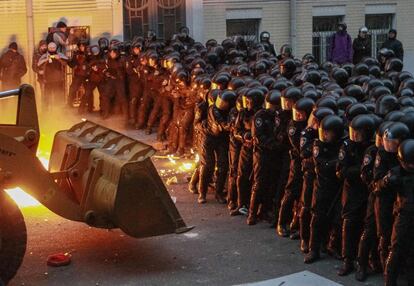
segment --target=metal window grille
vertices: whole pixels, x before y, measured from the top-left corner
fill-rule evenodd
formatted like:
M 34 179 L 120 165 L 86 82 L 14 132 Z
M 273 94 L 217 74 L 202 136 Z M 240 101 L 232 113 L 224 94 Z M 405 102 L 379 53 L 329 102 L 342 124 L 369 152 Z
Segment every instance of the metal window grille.
M 312 48 L 312 52 L 315 58 L 318 63 L 322 63 L 327 60 L 330 41 L 330 37 L 335 33 L 337 25 L 343 20 L 343 16 L 325 16 L 321 17 L 313 17 L 313 25 Z
M 226 20 L 226 31 L 227 37 L 239 36 L 243 37 L 247 44 L 249 44 L 257 42 L 259 37 L 259 33 L 260 19 L 232 19 L 230 20 Z

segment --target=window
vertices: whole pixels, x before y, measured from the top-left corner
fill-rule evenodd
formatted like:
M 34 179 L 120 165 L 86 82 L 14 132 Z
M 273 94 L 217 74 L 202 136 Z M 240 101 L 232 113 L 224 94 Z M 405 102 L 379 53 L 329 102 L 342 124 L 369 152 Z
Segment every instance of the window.
M 258 40 L 259 29 L 260 23 L 260 19 L 227 19 L 226 22 L 226 30 L 227 37 L 232 37 L 238 35 L 243 36 L 245 40 L 247 43 L 252 42 L 257 42 Z
M 394 14 L 369 14 L 365 16 L 365 26 L 368 28 L 371 38 L 372 55 L 376 55 L 381 46 L 386 40 L 388 36 L 388 30 L 393 27 Z
M 344 16 L 318 16 L 313 18 L 313 33 L 312 48 L 312 52 L 317 62 L 321 63 L 327 60 L 327 52 L 329 48 L 329 39 L 335 32 L 338 24 L 343 20 Z

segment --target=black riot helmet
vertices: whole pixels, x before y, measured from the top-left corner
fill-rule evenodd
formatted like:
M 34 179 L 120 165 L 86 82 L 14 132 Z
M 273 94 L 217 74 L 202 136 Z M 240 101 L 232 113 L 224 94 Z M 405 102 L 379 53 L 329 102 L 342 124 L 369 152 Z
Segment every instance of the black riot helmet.
M 344 69 L 340 68 L 335 68 L 332 72 L 332 77 L 341 87 L 345 87 L 348 81 L 349 75 L 348 77 L 348 73 Z
M 281 100 L 281 104 L 282 110 L 288 111 L 292 110 L 293 106 L 297 100 L 299 100 L 302 96 L 302 92 L 299 88 L 291 86 L 284 90 L 283 89 Z
M 265 99 L 263 90 L 262 90 L 258 88 L 253 88 L 248 90 L 243 98 L 243 104 L 246 109 L 250 111 L 256 111 L 262 107 L 264 100 Z
M 347 71 L 348 75 L 348 77 L 351 77 L 353 74 L 354 65 L 351 63 L 346 63 L 342 65 L 342 68 Z
M 306 72 L 306 81 L 311 83 L 315 85 L 319 85 L 321 82 L 321 75 L 319 71 L 315 70 L 310 70 Z
M 283 58 L 291 58 L 292 56 L 292 47 L 288 44 L 284 44 L 280 49 L 280 54 L 282 57 Z
M 314 56 L 312 54 L 308 53 L 306 54 L 302 57 L 302 61 L 303 65 L 305 65 L 309 63 L 314 63 L 316 60 Z
M 404 88 L 400 90 L 399 93 L 401 97 L 410 97 L 408 98 L 414 97 L 414 90 L 413 90 L 409 88 Z
M 262 79 L 260 81 L 262 85 L 269 89 L 271 89 L 273 85 L 276 81 L 273 77 L 267 76 L 269 77 L 265 77 Z
M 387 61 L 385 67 L 385 72 L 395 71 L 397 72 L 401 72 L 403 68 L 403 62 L 398 58 L 392 58 L 388 60 Z
M 327 115 L 321 122 L 318 130 L 319 136 L 319 140 L 325 143 L 333 143 L 337 142 L 343 137 L 344 131 L 344 127 L 342 119 L 339 116 L 335 115 Z
M 310 127 L 315 130 L 318 130 L 320 123 L 325 117 L 331 115 L 335 115 L 335 113 L 332 109 L 324 107 L 320 107 L 322 108 L 317 108 L 312 111 L 309 117 L 308 122 L 308 127 Z
M 348 85 L 344 90 L 344 94 L 348 96 L 356 98 L 358 101 L 362 101 L 364 99 L 365 95 L 365 94 L 362 88 L 358 85 Z
M 348 106 L 345 112 L 345 118 L 350 122 L 357 116 L 363 114 L 369 114 L 368 109 L 366 105 L 362 103 L 355 103 Z
M 228 85 L 228 89 L 233 90 L 235 91 L 244 86 L 245 86 L 246 83 L 245 82 L 242 78 L 238 78 L 236 77 L 231 79 Z
M 375 123 L 373 119 L 370 115 L 366 114 L 363 114 L 356 116 L 351 122 L 349 126 L 349 137 L 351 141 L 356 142 L 367 142 L 371 141 L 375 132 Z
M 381 64 L 385 64 L 386 61 L 391 58 L 395 57 L 395 53 L 390 49 L 386 48 L 383 48 L 379 50 L 377 55 L 377 59 Z
M 270 42 L 270 33 L 266 31 L 264 31 L 260 33 L 260 42 L 268 42 L 266 43 Z
M 400 96 L 402 97 L 398 98 L 398 102 L 401 107 L 408 106 L 414 106 L 414 98 L 407 96 Z
M 215 102 L 215 106 L 220 110 L 225 111 L 227 111 L 234 107 L 237 99 L 237 96 L 235 92 L 230 90 L 225 90 L 219 94 Z
M 303 97 L 307 97 L 312 99 L 312 100 L 316 102 L 320 97 L 320 95 L 317 90 L 312 89 L 308 89 L 304 91 L 303 92 Z
M 377 59 L 370 57 L 364 57 L 361 62 L 362 62 L 370 67 L 375 65 L 379 66 L 379 63 Z
M 342 96 L 337 99 L 337 106 L 339 110 L 344 111 L 346 110 L 348 106 L 352 104 L 357 103 L 357 100 L 355 98 L 348 96 Z
M 109 46 L 109 40 L 107 38 L 103 37 L 98 40 L 98 45 L 101 51 L 105 51 L 108 50 Z
M 376 105 L 375 113 L 380 116 L 384 116 L 388 113 L 398 108 L 398 101 L 396 97 L 392 95 L 383 95 L 377 100 Z
M 364 75 L 369 75 L 369 68 L 367 64 L 363 63 L 358 63 L 354 68 L 353 73 L 355 76 Z
M 414 173 L 414 139 L 407 139 L 402 142 L 399 147 L 397 156 L 399 161 L 401 165 L 404 170 L 410 173 Z
M 300 98 L 294 105 L 292 111 L 292 117 L 293 121 L 300 122 L 306 122 L 315 105 L 315 103 L 312 99 L 308 97 L 303 97 L 305 98 Z
M 384 149 L 388 152 L 392 153 L 396 153 L 401 142 L 408 138 L 410 134 L 409 128 L 403 123 L 401 122 L 394 122 L 389 126 L 387 127 L 383 135 L 383 139 Z
M 223 90 L 227 88 L 228 84 L 230 81 L 230 77 L 226 74 L 217 74 L 212 80 L 212 84 L 211 88 L 214 89 L 219 89 Z
M 383 84 L 382 80 L 374 78 L 375 79 L 371 79 L 363 84 L 362 88 L 363 88 L 364 93 L 368 94 L 372 89 L 378 86 L 384 86 L 384 82 Z
M 273 84 L 272 89 L 276 89 L 282 92 L 284 90 L 290 86 L 290 85 L 287 80 L 279 80 L 281 79 L 278 80 Z
M 369 67 L 369 75 L 374 76 L 376 78 L 380 78 L 381 76 L 381 70 L 379 66 L 375 65 Z
M 210 106 L 214 104 L 215 104 L 216 100 L 220 93 L 221 95 L 222 91 L 223 90 L 217 89 L 213 89 L 208 92 L 208 97 L 207 95 L 208 101 L 208 105 Z
M 274 90 L 270 90 L 266 96 L 265 101 L 265 108 L 271 110 L 280 110 L 281 108 L 281 93 L 279 90 L 273 89 Z
M 404 117 L 405 113 L 399 110 L 395 110 L 386 114 L 386 116 L 384 118 L 385 121 L 392 121 L 396 122 L 401 120 L 402 117 Z
M 206 43 L 205 45 L 207 49 L 213 48 L 217 46 L 218 44 L 216 40 L 214 39 L 209 39 Z
M 319 107 L 326 107 L 331 109 L 336 112 L 337 112 L 338 109 L 337 104 L 335 97 L 329 96 L 325 96 L 321 98 L 316 102 L 316 106 Z
M 296 69 L 296 65 L 294 60 L 290 58 L 287 58 L 281 63 L 280 68 L 280 74 L 285 77 L 289 79 L 292 77 Z
M 369 95 L 371 99 L 375 100 L 379 100 L 382 96 L 389 95 L 391 95 L 391 93 L 390 89 L 384 86 L 377 86 L 371 90 Z
M 375 144 L 377 148 L 379 148 L 383 146 L 383 137 L 385 130 L 394 122 L 390 121 L 383 121 L 379 126 L 376 132 L 375 140 Z

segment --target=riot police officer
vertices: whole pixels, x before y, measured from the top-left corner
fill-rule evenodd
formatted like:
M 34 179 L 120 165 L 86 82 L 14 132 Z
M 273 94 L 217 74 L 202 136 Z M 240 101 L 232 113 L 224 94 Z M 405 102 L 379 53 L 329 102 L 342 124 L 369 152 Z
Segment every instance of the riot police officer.
M 299 219 L 299 200 L 301 192 L 303 180 L 303 175 L 301 171 L 300 144 L 300 139 L 301 133 L 305 128 L 307 124 L 307 120 L 315 104 L 313 100 L 309 98 L 300 98 L 294 105 L 292 109 L 292 119 L 289 123 L 288 128 L 288 136 L 290 144 L 290 151 L 289 149 L 290 160 L 289 177 L 286 186 L 280 209 L 278 225 L 277 231 L 279 236 L 285 237 L 296 232 L 299 226 L 298 217 Z M 297 97 L 301 96 L 299 93 Z
M 388 255 L 388 249 L 390 244 L 393 220 L 393 208 L 396 196 L 396 190 L 388 186 L 388 179 L 387 174 L 390 170 L 398 165 L 397 153 L 399 144 L 409 136 L 409 129 L 404 123 L 398 122 L 394 122 L 384 131 L 383 140 L 383 147 L 379 148 L 375 161 L 374 171 L 375 191 L 377 198 L 375 202 L 375 212 L 377 224 L 377 229 L 379 240 L 379 250 L 381 262 L 384 269 Z
M 362 223 L 366 208 L 368 193 L 367 185 L 363 183 L 360 174 L 360 169 L 363 162 L 365 150 L 369 147 L 375 128 L 375 123 L 372 117 L 366 114 L 362 114 L 355 117 L 349 125 L 349 139 L 346 139 L 342 145 L 338 156 L 337 175 L 340 180 L 343 181 L 342 194 L 342 256 L 344 260 L 342 267 L 338 270 L 338 275 L 342 276 L 347 275 L 354 269 L 354 261 L 356 257 L 357 247 L 362 230 Z
M 339 222 L 340 210 L 340 204 L 339 200 L 341 192 L 341 186 L 336 174 L 336 165 L 338 161 L 338 152 L 343 140 L 344 128 L 343 123 L 341 118 L 335 115 L 329 115 L 323 119 L 319 127 L 319 139 L 314 141 L 313 150 L 313 155 L 316 175 L 314 187 L 312 207 L 311 232 L 310 238 L 309 253 L 305 256 L 304 263 L 312 263 L 320 258 L 320 251 L 321 245 L 330 230 L 332 231 L 329 244 L 331 248 L 337 247 L 336 243 L 340 234 L 340 226 Z
M 414 219 L 414 192 L 413 188 L 414 184 L 414 139 L 409 139 L 402 142 L 398 149 L 398 158 L 400 165 L 390 170 L 387 175 L 386 184 L 397 191 L 398 203 L 397 214 L 393 227 L 392 241 L 390 251 L 386 265 L 385 272 L 385 286 L 396 286 L 398 277 L 406 261 L 406 268 L 408 281 L 408 285 L 412 285 L 413 281 L 413 275 L 412 273 L 414 265 L 412 259 L 413 254 L 412 249 L 412 244 L 414 237 L 413 225 Z
M 301 207 L 299 217 L 300 231 L 301 245 L 300 247 L 302 252 L 306 254 L 309 250 L 310 229 L 312 200 L 313 192 L 313 188 L 315 176 L 315 172 L 313 156 L 313 146 L 314 142 L 318 137 L 318 130 L 320 123 L 324 117 L 335 114 L 333 110 L 324 107 L 314 109 L 309 118 L 307 127 L 301 132 L 300 143 L 300 156 L 302 160 L 302 165 L 303 181 L 301 197 Z
M 209 107 L 207 113 L 206 129 L 202 140 L 200 158 L 200 164 L 199 195 L 198 202 L 202 204 L 206 203 L 206 198 L 208 187 L 211 182 L 215 168 L 217 167 L 215 190 L 215 198 L 220 203 L 226 203 L 224 196 L 224 187 L 228 171 L 228 157 L 229 129 L 228 118 L 229 112 L 234 105 L 237 97 L 233 91 L 225 90 L 219 94 L 214 105 Z

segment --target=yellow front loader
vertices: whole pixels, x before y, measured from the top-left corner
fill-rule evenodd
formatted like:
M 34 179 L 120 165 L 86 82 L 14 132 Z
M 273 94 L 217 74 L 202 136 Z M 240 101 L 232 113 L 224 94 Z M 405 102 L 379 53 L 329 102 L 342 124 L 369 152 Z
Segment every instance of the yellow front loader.
M 182 233 L 191 229 L 184 222 L 169 195 L 150 158 L 156 152 L 152 147 L 107 128 L 88 121 L 84 121 L 67 130 L 56 132 L 49 164 L 49 170 L 45 170 L 36 155 L 39 138 L 39 129 L 34 90 L 30 85 L 23 85 L 18 89 L 0 93 L 0 105 L 3 98 L 18 96 L 16 124 L 0 125 L 0 282 L 6 283 L 13 278 L 21 263 L 26 249 L 26 229 L 24 219 L 18 207 L 3 190 L 19 186 L 53 212 L 67 219 L 82 222 L 94 227 L 108 229 L 119 228 L 130 236 L 138 238 L 174 233 Z

